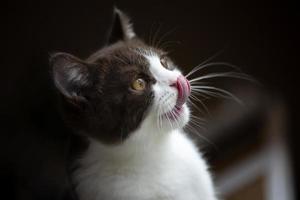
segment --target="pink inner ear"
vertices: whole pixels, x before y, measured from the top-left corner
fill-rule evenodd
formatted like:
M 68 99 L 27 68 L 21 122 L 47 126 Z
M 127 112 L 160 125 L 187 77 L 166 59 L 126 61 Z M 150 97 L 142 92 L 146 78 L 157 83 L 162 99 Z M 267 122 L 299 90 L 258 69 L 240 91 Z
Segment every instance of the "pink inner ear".
M 178 96 L 177 100 L 176 105 L 177 108 L 181 108 L 182 106 L 187 100 L 190 95 L 191 91 L 190 87 L 190 83 L 189 82 L 184 76 L 180 75 L 177 79 L 176 85 L 178 92 Z

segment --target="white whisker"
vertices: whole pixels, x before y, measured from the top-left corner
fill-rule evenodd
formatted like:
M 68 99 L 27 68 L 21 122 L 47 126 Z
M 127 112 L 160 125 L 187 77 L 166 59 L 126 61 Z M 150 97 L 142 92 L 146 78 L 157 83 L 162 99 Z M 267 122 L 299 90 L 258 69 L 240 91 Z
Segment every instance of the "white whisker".
M 188 99 L 188 103 L 189 103 L 194 107 L 202 114 L 204 114 L 203 110 L 198 107 L 191 99 Z
M 239 104 L 243 105 L 243 102 L 237 97 L 230 92 L 226 90 L 219 88 L 211 86 L 195 86 L 193 90 L 207 94 L 213 96 L 219 97 L 232 99 L 239 103 Z M 218 91 L 217 92 L 213 92 L 208 90 Z
M 250 81 L 254 81 L 254 79 L 247 75 L 242 73 L 232 72 L 225 72 L 223 73 L 213 73 L 198 77 L 191 80 L 189 80 L 191 84 L 194 82 L 203 80 L 208 79 L 221 77 L 224 78 L 233 78 L 242 79 Z
M 204 94 L 198 93 L 196 93 L 198 97 L 199 96 L 200 96 L 205 99 L 210 99 L 210 97 Z M 194 86 L 191 86 L 191 96 L 195 96 L 194 93 L 196 92 L 192 89 L 194 89 Z
M 203 101 L 202 101 L 197 97 L 193 95 L 190 95 L 190 97 L 201 104 L 201 105 L 204 109 L 207 115 L 208 114 L 210 117 L 211 115 L 208 108 L 207 107 L 204 103 Z
M 210 61 L 217 57 L 218 56 L 222 53 L 223 53 L 224 49 L 222 50 L 221 50 L 216 53 L 205 60 L 191 70 L 185 77 L 187 77 L 194 73 L 194 72 L 199 70 L 196 68 L 199 68 L 206 64 Z
M 217 148 L 216 144 L 215 144 L 207 138 L 205 136 L 201 135 L 197 129 L 197 128 L 194 127 L 190 124 L 188 124 L 187 127 L 191 133 L 203 140 L 211 145 L 213 145 L 213 146 L 216 150 Z
M 224 62 L 211 62 L 213 63 L 202 64 L 204 65 L 199 65 L 194 68 L 192 68 L 194 69 L 190 71 L 192 72 L 190 72 L 185 76 L 186 78 L 195 73 L 196 72 L 208 67 L 215 66 L 226 66 L 234 69 L 240 72 L 241 72 L 241 69 L 238 67 L 232 64 Z
M 207 131 L 207 128 L 202 125 L 204 124 L 200 124 L 195 120 L 191 119 L 190 122 L 191 123 L 199 128 L 204 131 Z
M 178 115 L 173 111 L 173 107 L 169 104 L 167 105 L 170 110 L 170 112 L 169 112 L 172 116 L 173 119 L 177 125 L 177 127 L 179 127 L 179 123 L 177 119 Z
M 204 124 L 208 123 L 206 122 L 208 121 L 204 118 L 191 114 L 191 116 L 189 117 L 197 119 L 199 122 L 200 124 L 200 122 Z
M 160 125 L 161 113 L 161 108 L 159 105 L 157 112 L 157 116 L 156 123 L 159 130 L 161 129 Z

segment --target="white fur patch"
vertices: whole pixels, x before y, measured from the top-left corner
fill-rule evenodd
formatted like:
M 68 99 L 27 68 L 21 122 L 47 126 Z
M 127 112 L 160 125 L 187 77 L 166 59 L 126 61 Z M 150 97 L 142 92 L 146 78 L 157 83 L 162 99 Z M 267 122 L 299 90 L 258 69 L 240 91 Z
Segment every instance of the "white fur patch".
M 174 70 L 169 70 L 165 68 L 161 65 L 159 56 L 154 53 L 149 53 L 149 55 L 145 55 L 149 63 L 149 69 L 152 74 L 157 82 L 153 85 L 154 97 L 154 111 L 160 115 L 164 115 L 163 114 L 171 111 L 174 107 L 176 103 L 178 94 L 177 90 L 174 86 L 170 86 L 175 83 L 176 83 L 177 79 L 181 74 L 179 70 L 175 68 Z M 168 127 L 172 129 L 175 128 L 181 128 L 186 125 L 189 120 L 189 110 L 185 104 L 183 110 L 179 118 L 175 121 L 161 117 L 159 118 L 160 122 L 159 122 L 161 127 Z
M 177 130 L 157 140 L 153 139 L 149 141 L 144 141 L 143 145 L 136 143 L 136 140 L 129 140 L 122 145 L 118 146 L 106 146 L 92 140 L 89 149 L 80 161 L 81 169 L 77 171 L 73 177 L 78 184 L 76 189 L 81 200 L 215 200 L 216 198 L 214 194 L 212 182 L 209 174 L 207 170 L 207 166 L 195 147 L 188 138 L 187 139 L 181 131 Z M 146 134 L 152 134 L 151 132 Z
M 182 74 L 181 73 L 180 71 L 176 69 L 172 70 L 172 71 L 165 68 L 161 65 L 159 56 L 154 54 L 155 53 L 152 53 L 149 55 L 144 56 L 146 57 L 150 65 L 150 69 L 149 69 L 152 74 L 158 82 L 163 83 L 169 85 L 175 82 L 176 82 L 178 76 Z

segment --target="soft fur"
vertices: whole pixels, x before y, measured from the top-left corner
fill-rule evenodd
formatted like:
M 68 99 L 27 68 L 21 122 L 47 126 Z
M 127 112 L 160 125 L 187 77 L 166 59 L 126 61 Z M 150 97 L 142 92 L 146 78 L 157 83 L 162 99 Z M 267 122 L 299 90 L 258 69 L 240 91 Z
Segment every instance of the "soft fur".
M 189 94 L 189 84 L 173 62 L 169 59 L 164 51 L 147 45 L 137 37 L 127 17 L 121 11 L 115 10 L 115 23 L 114 23 L 108 45 L 84 61 L 66 53 L 56 53 L 51 59 L 55 84 L 62 95 L 65 119 L 75 132 L 87 140 L 87 147 L 74 163 L 78 166 L 72 176 L 79 199 L 84 200 L 216 200 L 212 181 L 205 162 L 194 144 L 184 133 L 183 128 L 189 121 L 189 109 L 185 101 Z M 132 90 L 131 83 L 139 77 L 146 81 L 146 88 L 142 91 Z M 185 85 L 180 90 L 178 85 Z

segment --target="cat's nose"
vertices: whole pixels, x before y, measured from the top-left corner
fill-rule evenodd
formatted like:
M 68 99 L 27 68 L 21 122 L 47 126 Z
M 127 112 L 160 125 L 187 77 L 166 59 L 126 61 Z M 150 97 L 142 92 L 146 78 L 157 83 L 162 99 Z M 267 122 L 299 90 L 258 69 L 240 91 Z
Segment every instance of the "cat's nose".
M 178 91 L 178 94 L 177 105 L 183 105 L 187 100 L 190 95 L 191 91 L 190 84 L 188 80 L 182 75 L 181 75 L 177 78 L 176 82 L 173 83 L 169 86 L 176 87 Z

